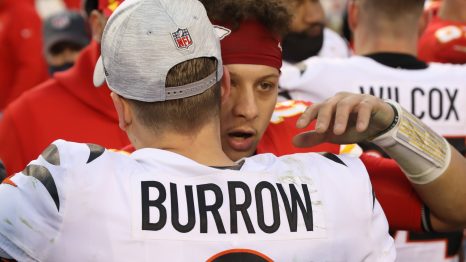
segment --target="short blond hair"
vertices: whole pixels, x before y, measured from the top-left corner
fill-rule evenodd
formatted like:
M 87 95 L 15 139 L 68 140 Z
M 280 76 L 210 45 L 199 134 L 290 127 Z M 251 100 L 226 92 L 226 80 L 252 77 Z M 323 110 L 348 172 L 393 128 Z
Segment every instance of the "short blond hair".
M 156 132 L 171 130 L 185 134 L 194 134 L 203 126 L 214 117 L 219 117 L 220 107 L 221 102 L 220 80 L 203 93 L 190 97 L 159 102 L 145 102 L 127 99 L 135 110 L 137 118 L 148 128 Z M 166 87 L 180 86 L 198 81 L 206 77 L 217 70 L 218 63 L 215 58 L 196 58 L 178 64 L 169 70 L 166 79 Z

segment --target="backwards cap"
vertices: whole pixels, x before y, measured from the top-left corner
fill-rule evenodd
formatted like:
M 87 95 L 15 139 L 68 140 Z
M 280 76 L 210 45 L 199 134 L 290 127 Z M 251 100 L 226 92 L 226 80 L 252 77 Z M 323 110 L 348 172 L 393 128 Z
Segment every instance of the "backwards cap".
M 221 77 L 223 73 L 219 40 L 202 4 L 196 0 L 126 0 L 116 9 L 109 19 L 104 30 L 101 45 L 101 54 L 94 71 L 94 86 L 101 86 L 106 79 L 109 89 L 126 98 L 147 102 L 163 101 L 193 96 L 203 92 L 215 84 Z M 199 57 L 213 57 L 218 61 L 217 70 L 202 80 L 182 86 L 172 87 L 166 87 L 165 81 L 169 70 L 174 66 L 182 62 Z

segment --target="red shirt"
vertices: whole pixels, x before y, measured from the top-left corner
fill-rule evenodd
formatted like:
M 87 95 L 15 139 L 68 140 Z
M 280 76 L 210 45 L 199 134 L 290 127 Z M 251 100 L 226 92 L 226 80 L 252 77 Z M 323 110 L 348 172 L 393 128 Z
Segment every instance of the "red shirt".
M 0 123 L 0 158 L 4 163 L 9 175 L 22 170 L 31 160 L 36 159 L 41 152 L 53 141 L 60 138 L 72 141 L 98 144 L 110 148 L 120 148 L 130 143 L 127 136 L 118 126 L 118 118 L 110 97 L 110 91 L 107 86 L 96 88 L 92 85 L 93 70 L 100 53 L 98 43 L 92 42 L 82 52 L 74 67 L 67 71 L 54 74 L 53 78 L 26 92 L 6 109 Z
M 435 62 L 445 63 L 466 64 L 466 23 L 444 20 L 437 16 L 434 16 L 429 22 L 418 43 L 418 55 L 420 59 L 426 62 Z
M 43 56 L 42 43 L 42 23 L 33 6 L 29 2 L 21 0 L 2 0 L 0 3 L 0 113 L 11 102 L 25 91 L 40 83 L 48 78 L 45 60 Z

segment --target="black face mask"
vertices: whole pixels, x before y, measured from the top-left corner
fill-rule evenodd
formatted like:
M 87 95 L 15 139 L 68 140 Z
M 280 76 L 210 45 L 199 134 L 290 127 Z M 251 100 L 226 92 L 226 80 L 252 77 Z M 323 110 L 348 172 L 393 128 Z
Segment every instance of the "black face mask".
M 53 66 L 49 65 L 48 70 L 50 75 L 53 76 L 53 74 L 57 72 L 64 71 L 72 67 L 74 64 L 73 62 L 69 62 L 59 66 Z
M 322 32 L 315 36 L 310 36 L 307 32 L 297 33 L 290 33 L 285 36 L 282 41 L 283 54 L 283 60 L 292 63 L 297 63 L 302 61 L 310 57 L 315 56 L 319 53 L 323 45 L 323 27 Z

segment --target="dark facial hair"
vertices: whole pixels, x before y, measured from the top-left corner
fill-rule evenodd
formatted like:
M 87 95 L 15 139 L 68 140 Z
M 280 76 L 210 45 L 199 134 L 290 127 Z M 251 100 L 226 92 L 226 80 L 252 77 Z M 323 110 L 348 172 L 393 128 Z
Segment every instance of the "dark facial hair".
M 312 25 L 321 27 L 320 33 L 316 35 L 312 35 L 305 31 L 297 33 L 291 32 L 284 37 L 282 41 L 283 55 L 283 60 L 292 63 L 297 63 L 305 60 L 310 57 L 315 56 L 319 53 L 323 45 L 323 31 L 324 27 L 323 24 Z

